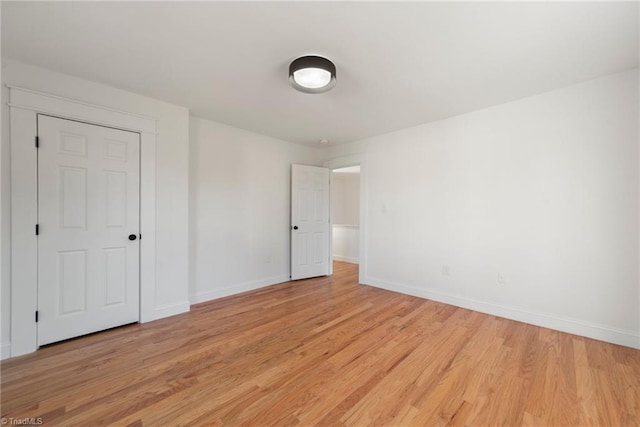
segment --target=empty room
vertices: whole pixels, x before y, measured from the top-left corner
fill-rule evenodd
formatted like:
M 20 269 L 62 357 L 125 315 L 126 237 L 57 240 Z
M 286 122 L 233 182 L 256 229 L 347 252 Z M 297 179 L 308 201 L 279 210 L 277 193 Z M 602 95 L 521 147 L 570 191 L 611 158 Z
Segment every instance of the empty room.
M 639 2 L 227 1 L 62 2 L 2 1 L 0 5 L 2 107 L 0 165 L 0 420 L 3 425 L 92 426 L 640 426 L 640 167 Z

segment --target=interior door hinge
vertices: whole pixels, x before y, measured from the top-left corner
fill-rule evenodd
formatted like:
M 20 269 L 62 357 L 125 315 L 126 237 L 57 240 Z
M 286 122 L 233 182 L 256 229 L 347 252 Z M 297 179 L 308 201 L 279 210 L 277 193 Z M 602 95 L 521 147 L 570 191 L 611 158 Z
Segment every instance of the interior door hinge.
M 37 136 L 35 136 L 35 147 L 38 148 L 39 148 L 39 137 Z
M 39 320 L 39 313 L 37 309 L 35 312 L 35 322 L 37 323 Z
M 39 224 L 36 224 L 35 227 L 35 235 L 38 236 L 39 234 Z

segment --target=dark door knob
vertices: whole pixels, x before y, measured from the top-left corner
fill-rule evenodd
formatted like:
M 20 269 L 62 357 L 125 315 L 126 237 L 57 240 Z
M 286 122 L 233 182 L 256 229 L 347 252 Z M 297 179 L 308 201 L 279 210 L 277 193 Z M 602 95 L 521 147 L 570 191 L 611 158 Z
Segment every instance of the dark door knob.
M 293 227 L 294 230 L 297 230 L 298 228 L 297 224 L 296 226 Z
M 136 240 L 137 236 L 138 235 L 132 234 L 131 233 L 128 237 L 128 239 L 132 241 Z

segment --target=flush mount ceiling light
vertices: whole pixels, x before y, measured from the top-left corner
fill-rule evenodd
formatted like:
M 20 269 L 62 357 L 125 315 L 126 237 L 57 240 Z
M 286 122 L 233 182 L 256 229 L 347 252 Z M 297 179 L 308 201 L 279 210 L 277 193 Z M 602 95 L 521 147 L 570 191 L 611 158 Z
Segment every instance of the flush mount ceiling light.
M 292 87 L 304 93 L 320 93 L 328 91 L 336 85 L 336 67 L 331 61 L 325 58 L 317 56 L 305 56 L 296 59 L 290 64 L 289 71 L 289 82 Z

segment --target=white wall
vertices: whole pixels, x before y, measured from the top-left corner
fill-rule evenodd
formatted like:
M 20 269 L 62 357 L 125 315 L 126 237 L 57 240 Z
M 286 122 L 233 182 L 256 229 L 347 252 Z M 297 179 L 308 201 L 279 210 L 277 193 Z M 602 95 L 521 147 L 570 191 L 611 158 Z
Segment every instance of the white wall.
M 8 60 L 3 59 L 2 83 L 19 86 L 157 119 L 156 182 L 156 312 L 159 317 L 188 309 L 188 148 L 189 116 L 188 109 L 89 81 Z M 2 277 L 1 292 L 2 318 L 1 339 L 4 344 L 10 341 L 10 261 L 8 249 L 10 230 L 10 175 L 9 158 L 10 142 L 6 131 L 8 120 L 8 109 L 6 105 L 7 90 L 3 85 L 2 90 L 2 198 Z
M 639 230 L 638 70 L 617 74 L 472 113 L 321 151 L 288 143 L 197 118 L 189 118 L 187 109 L 110 87 L 6 60 L 3 64 L 2 82 L 157 118 L 158 122 L 157 173 L 157 308 L 166 313 L 185 305 L 190 294 L 193 303 L 289 279 L 289 184 L 291 163 L 320 164 L 320 160 L 360 153 L 367 155 L 368 174 L 366 215 L 368 219 L 366 283 L 592 337 L 640 347 Z M 9 276 L 10 172 L 7 126 L 3 126 L 0 166 L 2 192 L 1 229 L 1 343 L 9 343 Z M 7 106 L 2 103 L 2 123 L 7 124 Z
M 333 225 L 332 238 L 333 259 L 346 262 L 359 263 L 359 234 L 360 212 L 360 173 L 349 173 L 333 172 L 331 186 L 331 216 Z
M 350 173 L 332 172 L 332 178 L 331 201 L 331 216 L 333 224 L 338 224 L 359 225 L 360 199 L 360 184 L 359 173 Z
M 359 263 L 359 226 L 352 225 L 334 224 L 332 231 L 332 247 L 333 251 L 332 256 L 334 260 L 347 262 L 357 264 Z
M 8 91 L 2 88 L 1 92 L 0 131 L 0 359 L 4 359 L 10 356 L 10 332 L 11 328 L 10 321 L 11 314 L 10 309 L 10 260 L 9 255 L 11 250 L 10 241 L 10 182 L 8 178 L 10 174 L 9 126 L 8 105 Z M 0 65 L 0 82 L 3 82 L 4 67 L 5 65 L 3 61 Z
M 292 163 L 320 165 L 320 150 L 289 143 L 192 116 L 190 135 L 190 294 L 192 303 L 199 302 L 289 280 L 290 268 L 290 178 Z
M 632 346 L 639 346 L 639 226 L 638 73 L 636 69 L 460 116 L 328 149 L 328 159 L 364 152 L 368 159 L 367 252 L 368 271 L 365 283 L 438 300 L 536 324 Z

